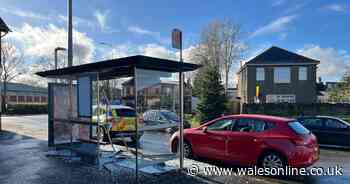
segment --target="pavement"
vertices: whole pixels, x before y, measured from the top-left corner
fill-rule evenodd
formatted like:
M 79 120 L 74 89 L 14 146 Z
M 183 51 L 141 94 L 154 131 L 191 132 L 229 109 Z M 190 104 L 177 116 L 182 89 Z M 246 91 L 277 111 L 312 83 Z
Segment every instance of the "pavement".
M 113 176 L 105 170 L 100 170 L 96 167 L 79 162 L 73 162 L 56 158 L 46 157 L 45 154 L 48 150 L 47 145 L 47 115 L 38 115 L 34 116 L 15 116 L 3 117 L 3 130 L 0 134 L 0 184 L 25 183 L 31 183 L 35 184 L 48 183 L 135 183 L 135 176 L 133 171 L 129 169 L 121 169 L 119 176 Z M 333 167 L 337 165 L 341 166 L 344 171 L 344 176 L 314 176 L 285 178 L 249 176 L 240 177 L 234 176 L 222 177 L 224 176 L 208 177 L 199 175 L 195 177 L 188 176 L 186 172 L 173 171 L 162 175 L 151 175 L 141 174 L 139 183 L 240 183 L 312 183 L 316 184 L 349 183 L 350 179 L 350 151 L 337 149 L 321 149 L 320 161 L 314 166 L 327 167 Z M 155 153 L 160 152 L 165 153 L 169 151 L 168 146 L 169 135 L 161 132 L 156 132 L 152 133 L 146 133 L 141 140 L 141 148 L 148 152 Z M 205 160 L 186 160 L 186 164 L 202 164 L 215 165 L 221 167 L 228 167 L 221 163 Z

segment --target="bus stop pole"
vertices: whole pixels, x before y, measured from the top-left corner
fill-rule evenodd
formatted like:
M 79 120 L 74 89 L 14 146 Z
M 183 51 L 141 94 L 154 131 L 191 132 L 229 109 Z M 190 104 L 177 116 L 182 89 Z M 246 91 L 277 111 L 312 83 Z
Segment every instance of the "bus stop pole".
M 179 75 L 180 75 L 180 95 L 180 132 L 179 130 L 180 134 L 180 169 L 183 169 L 184 167 L 184 147 L 183 149 L 184 137 L 183 129 L 184 121 L 184 89 L 183 91 L 184 85 L 184 76 L 181 68 Z M 183 62 L 182 55 L 182 40 L 181 38 L 180 49 L 180 62 Z

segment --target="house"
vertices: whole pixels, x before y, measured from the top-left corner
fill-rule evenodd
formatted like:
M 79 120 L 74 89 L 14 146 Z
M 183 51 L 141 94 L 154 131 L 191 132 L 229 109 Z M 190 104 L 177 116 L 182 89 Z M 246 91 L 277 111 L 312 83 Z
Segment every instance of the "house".
M 315 103 L 317 100 L 316 75 L 317 65 L 321 62 L 274 46 L 248 61 L 242 66 L 238 72 L 238 95 L 241 99 L 241 103 L 284 103 L 282 102 L 291 103 Z
M 175 111 L 179 110 L 179 81 L 171 81 L 163 80 L 159 82 L 146 87 L 139 91 L 138 92 L 138 100 L 139 106 L 145 109 L 167 109 Z M 122 83 L 122 100 L 126 105 L 134 107 L 134 78 L 129 80 Z M 185 112 L 191 112 L 191 106 L 192 90 L 191 86 L 184 82 L 184 108 Z
M 47 88 L 37 87 L 25 84 L 8 82 L 7 85 L 7 90 L 6 94 L 7 100 L 6 99 L 7 104 L 46 104 L 47 102 L 47 98 L 48 92 Z M 4 84 L 0 83 L 1 87 L 1 94 L 3 94 L 3 85 Z

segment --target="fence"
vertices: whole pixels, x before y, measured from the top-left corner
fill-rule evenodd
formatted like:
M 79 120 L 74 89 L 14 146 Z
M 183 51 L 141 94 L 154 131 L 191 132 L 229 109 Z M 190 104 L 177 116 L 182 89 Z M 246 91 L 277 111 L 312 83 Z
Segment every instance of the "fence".
M 306 104 L 294 104 L 284 103 L 276 104 L 272 104 L 266 103 L 268 104 L 243 104 L 243 113 L 254 114 L 263 114 L 281 116 L 289 117 L 293 117 L 303 115 L 319 115 L 340 116 L 350 116 L 350 104 L 339 104 L 341 103 L 335 104 L 324 103 Z

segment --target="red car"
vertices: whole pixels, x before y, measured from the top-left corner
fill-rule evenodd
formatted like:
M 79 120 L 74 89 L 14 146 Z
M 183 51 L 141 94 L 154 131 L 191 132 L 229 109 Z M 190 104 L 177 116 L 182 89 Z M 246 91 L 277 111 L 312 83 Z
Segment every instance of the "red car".
M 193 128 L 184 130 L 184 153 L 185 157 L 190 157 L 195 156 L 225 161 L 234 164 L 248 166 L 257 165 L 261 167 L 283 167 L 287 166 L 296 167 L 308 167 L 315 163 L 319 158 L 319 147 L 315 136 L 307 129 L 294 119 L 290 119 L 272 116 L 260 115 L 241 114 L 237 115 L 224 116 L 208 122 L 197 128 Z M 171 149 L 173 153 L 177 152 L 178 146 L 178 141 L 179 133 L 177 132 L 171 137 Z

